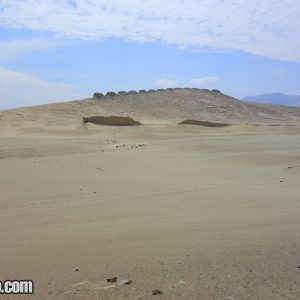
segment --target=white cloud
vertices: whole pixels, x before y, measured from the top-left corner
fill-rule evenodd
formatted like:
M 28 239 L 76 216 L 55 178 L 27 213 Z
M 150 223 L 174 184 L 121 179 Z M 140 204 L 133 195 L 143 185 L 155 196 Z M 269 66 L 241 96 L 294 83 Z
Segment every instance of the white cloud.
M 50 82 L 41 80 L 30 75 L 2 68 L 0 68 L 0 107 L 1 109 L 17 107 L 18 106 L 23 106 L 47 103 L 52 102 L 56 102 L 68 99 L 73 99 L 77 96 L 74 92 L 71 85 L 64 83 Z
M 0 61 L 9 58 L 13 57 L 17 55 L 26 51 L 33 50 L 47 49 L 57 47 L 62 45 L 61 41 L 54 40 L 36 39 L 14 39 L 10 40 L 0 40 Z
M 190 80 L 190 82 L 191 84 L 202 85 L 216 81 L 220 79 L 218 76 L 207 76 L 209 77 L 194 78 Z
M 155 83 L 159 86 L 165 88 L 171 87 L 175 87 L 176 86 L 176 82 L 177 81 L 166 78 L 162 78 L 160 79 Z
M 177 45 L 181 47 L 201 47 L 205 49 L 232 49 L 245 51 L 254 54 L 273 58 L 300 62 L 300 0 L 286 0 L 282 1 L 274 0 L 225 0 L 132 0 L 128 1 L 120 0 L 24 0 L 1 0 L 0 5 L 0 28 L 11 29 L 31 30 L 39 32 L 51 32 L 58 36 L 85 39 L 98 39 L 104 37 L 114 37 L 142 41 L 159 41 Z

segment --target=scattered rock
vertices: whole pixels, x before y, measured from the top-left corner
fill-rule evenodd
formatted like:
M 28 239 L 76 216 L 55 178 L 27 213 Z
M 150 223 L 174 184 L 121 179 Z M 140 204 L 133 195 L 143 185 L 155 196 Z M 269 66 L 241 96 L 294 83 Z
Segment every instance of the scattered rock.
M 77 272 L 80 270 L 78 268 L 74 270 Z
M 109 278 L 108 277 L 107 282 L 111 283 L 115 283 L 113 284 L 120 286 L 124 285 L 128 285 L 132 283 L 132 280 L 124 279 L 123 279 L 119 281 L 118 280 L 116 276 L 115 277 Z M 111 286 L 106 287 L 109 288 L 113 286 Z
M 113 283 L 117 282 L 117 277 L 111 277 L 113 278 L 109 278 L 108 277 L 107 282 Z
M 279 182 L 283 183 L 285 181 L 282 180 Z
M 124 279 L 117 282 L 118 287 L 119 286 L 126 285 L 128 285 L 132 283 L 132 280 Z
M 163 294 L 163 292 L 161 290 L 155 289 L 153 290 L 152 291 L 152 295 L 156 295 Z

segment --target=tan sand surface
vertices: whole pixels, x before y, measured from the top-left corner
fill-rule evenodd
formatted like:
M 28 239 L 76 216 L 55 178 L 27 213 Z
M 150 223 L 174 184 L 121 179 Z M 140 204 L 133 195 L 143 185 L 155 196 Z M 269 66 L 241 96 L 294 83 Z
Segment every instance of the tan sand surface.
M 36 283 L 34 296 L 0 296 L 1 299 L 178 299 L 231 300 L 300 299 L 300 108 L 242 102 L 219 92 L 195 89 L 177 89 L 167 91 L 91 99 L 23 108 L 0 112 L 0 280 L 15 279 L 32 279 Z M 135 127 L 113 127 L 82 123 L 82 117 L 97 116 L 131 117 L 143 124 Z M 190 125 L 175 125 L 185 119 L 235 124 L 221 129 Z M 130 285 L 117 286 L 105 280 L 115 276 L 133 281 Z M 157 288 L 164 294 L 154 296 L 150 293 Z
M 300 126 L 258 126 L 246 125 L 221 128 L 207 128 L 189 125 L 142 125 L 137 127 L 123 128 L 89 125 L 87 130 L 76 124 L 47 124 L 45 118 L 38 124 L 33 120 L 38 117 L 25 109 L 20 116 L 14 110 L 3 115 L 0 132 L 0 246 L 0 279 L 32 279 L 35 283 L 35 295 L 25 297 L 15 296 L 17 299 L 226 299 L 300 299 Z M 112 276 L 133 281 L 130 285 L 115 286 L 105 281 Z M 151 296 L 152 289 L 160 289 L 164 295 Z M 0 296 L 2 300 L 14 297 Z

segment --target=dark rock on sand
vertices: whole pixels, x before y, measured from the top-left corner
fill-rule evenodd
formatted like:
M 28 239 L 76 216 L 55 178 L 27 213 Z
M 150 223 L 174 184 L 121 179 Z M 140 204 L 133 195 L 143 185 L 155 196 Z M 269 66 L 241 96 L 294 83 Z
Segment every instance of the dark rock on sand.
M 163 292 L 161 290 L 155 289 L 153 290 L 152 291 L 152 295 L 156 295 L 163 294 Z

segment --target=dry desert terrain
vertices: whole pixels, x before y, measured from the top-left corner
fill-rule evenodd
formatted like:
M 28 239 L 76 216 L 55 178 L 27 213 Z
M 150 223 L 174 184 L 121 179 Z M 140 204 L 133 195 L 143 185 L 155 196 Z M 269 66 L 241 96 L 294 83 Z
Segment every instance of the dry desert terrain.
M 91 99 L 11 110 L 0 112 L 0 183 L 1 189 L 0 206 L 0 279 L 32 279 L 35 283 L 35 294 L 30 296 L 0 296 L 4 299 L 179 299 L 231 300 L 300 299 L 300 109 L 270 105 L 245 103 L 219 93 L 197 90 L 175 90 L 160 92 L 114 97 L 110 99 Z M 132 117 L 143 125 L 128 127 L 104 126 L 82 123 L 82 116 L 111 114 Z M 193 125 L 178 125 L 184 118 L 233 124 L 227 127 L 215 128 Z M 106 280 L 115 276 L 133 281 L 128 285 L 117 285 Z M 151 295 L 154 288 L 163 291 L 162 295 Z

